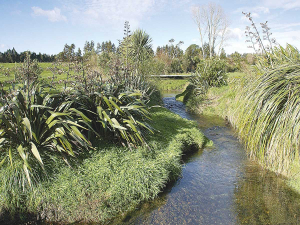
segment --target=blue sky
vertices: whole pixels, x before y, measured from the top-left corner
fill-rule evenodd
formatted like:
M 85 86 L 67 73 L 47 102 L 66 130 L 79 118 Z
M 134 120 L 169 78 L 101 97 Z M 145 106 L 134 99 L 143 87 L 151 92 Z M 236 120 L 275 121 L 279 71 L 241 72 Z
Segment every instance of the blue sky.
M 186 49 L 191 44 L 200 44 L 199 34 L 196 25 L 192 19 L 191 9 L 196 6 L 206 4 L 208 1 L 196 0 L 41 0 L 37 1 L 29 0 L 18 1 L 14 0 L 0 0 L 0 12 L 1 16 L 0 23 L 0 53 L 13 46 L 18 52 L 28 50 L 51 54 L 56 54 L 62 50 L 65 43 L 74 44 L 82 49 L 86 40 L 94 40 L 95 43 L 110 40 L 116 44 L 123 36 L 123 27 L 125 20 L 129 20 L 132 30 L 140 28 L 146 31 L 153 39 L 153 48 L 167 44 L 172 37 L 176 42 L 183 41 L 182 49 Z M 230 20 L 230 34 L 225 49 L 227 54 L 237 51 L 241 53 L 253 51 L 246 46 L 244 32 L 245 26 L 249 24 L 241 12 L 252 12 L 253 18 L 257 25 L 267 20 L 275 39 L 282 45 L 289 43 L 300 49 L 300 0 L 238 0 L 228 1 L 213 1 L 217 4 L 221 5 Z

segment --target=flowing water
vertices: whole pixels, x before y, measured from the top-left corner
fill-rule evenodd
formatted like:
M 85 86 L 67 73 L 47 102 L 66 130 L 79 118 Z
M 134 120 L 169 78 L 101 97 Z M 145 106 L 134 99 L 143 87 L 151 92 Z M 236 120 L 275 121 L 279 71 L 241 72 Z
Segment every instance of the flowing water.
M 137 211 L 128 216 L 121 224 L 300 224 L 300 196 L 288 188 L 284 183 L 284 179 L 277 176 L 273 173 L 265 170 L 255 163 L 247 158 L 246 153 L 242 146 L 237 139 L 234 132 L 224 120 L 215 116 L 212 117 L 191 115 L 185 111 L 185 106 L 180 102 L 175 101 L 174 94 L 165 96 L 164 101 L 165 107 L 185 118 L 199 122 L 199 127 L 209 139 L 213 140 L 214 146 L 201 150 L 185 159 L 181 177 L 174 183 L 169 185 L 163 193 L 158 198 L 151 202 L 144 203 Z

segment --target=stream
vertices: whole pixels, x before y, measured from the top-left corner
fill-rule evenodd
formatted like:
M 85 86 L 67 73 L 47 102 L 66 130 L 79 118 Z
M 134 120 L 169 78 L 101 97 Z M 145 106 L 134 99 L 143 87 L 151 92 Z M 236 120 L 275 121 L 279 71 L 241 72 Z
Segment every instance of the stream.
M 163 193 L 153 201 L 144 203 L 138 210 L 127 216 L 121 224 L 240 224 L 300 224 L 300 195 L 291 190 L 285 183 L 284 179 L 269 171 L 263 169 L 256 163 L 248 159 L 242 144 L 238 140 L 233 129 L 221 118 L 215 116 L 211 117 L 206 116 L 192 115 L 186 112 L 184 104 L 175 100 L 175 94 L 173 93 L 164 96 L 164 106 L 184 118 L 197 121 L 200 128 L 208 138 L 214 142 L 214 146 L 205 148 L 188 157 L 185 158 L 181 177 L 174 184 L 169 184 Z

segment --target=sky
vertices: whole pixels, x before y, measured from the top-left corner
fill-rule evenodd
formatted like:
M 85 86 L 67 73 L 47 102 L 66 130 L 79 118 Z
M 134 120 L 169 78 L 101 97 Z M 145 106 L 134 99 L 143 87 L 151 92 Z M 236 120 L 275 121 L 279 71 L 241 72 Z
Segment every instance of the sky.
M 182 40 L 184 44 L 180 46 L 184 50 L 191 44 L 200 44 L 200 36 L 196 25 L 193 20 L 191 11 L 193 7 L 204 5 L 209 1 L 197 0 L 37 0 L 0 0 L 0 53 L 14 47 L 19 52 L 29 50 L 39 53 L 56 54 L 62 51 L 65 44 L 74 44 L 82 49 L 86 41 L 92 40 L 96 43 L 110 40 L 117 45 L 119 40 L 124 36 L 124 22 L 128 20 L 132 31 L 138 28 L 145 30 L 152 38 L 153 50 L 158 46 L 166 45 L 170 39 L 174 38 L 175 44 Z M 240 53 L 252 52 L 254 51 L 246 46 L 245 28 L 250 23 L 241 12 L 252 12 L 253 19 L 257 26 L 262 22 L 267 21 L 272 33 L 272 37 L 276 39 L 279 44 L 285 46 L 287 42 L 300 49 L 300 0 L 221 0 L 213 2 L 222 7 L 230 22 L 229 31 L 229 37 L 224 48 L 226 53 L 230 54 L 236 51 Z

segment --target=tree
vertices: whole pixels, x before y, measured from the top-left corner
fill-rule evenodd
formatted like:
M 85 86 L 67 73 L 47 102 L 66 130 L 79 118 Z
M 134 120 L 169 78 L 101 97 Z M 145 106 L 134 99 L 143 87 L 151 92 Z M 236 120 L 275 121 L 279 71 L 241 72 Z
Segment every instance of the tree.
M 226 59 L 226 53 L 223 47 L 221 50 L 220 57 L 220 59 Z
M 77 60 L 81 60 L 82 58 L 82 53 L 80 48 L 79 47 L 76 53 L 76 56 Z
M 228 19 L 223 10 L 222 7 L 213 3 L 209 3 L 208 5 L 197 6 L 192 8 L 192 13 L 193 19 L 197 26 L 199 31 L 202 48 L 203 50 L 205 41 L 209 42 L 208 43 L 209 49 L 209 56 L 211 59 L 214 55 L 214 52 L 216 52 L 216 47 L 218 47 L 217 54 L 219 56 L 226 40 L 228 36 L 228 29 L 229 23 Z M 204 50 L 203 53 L 203 58 L 205 58 Z
M 136 69 L 139 69 L 140 64 L 142 63 L 150 57 L 151 53 L 153 54 L 152 45 L 152 39 L 145 31 L 138 29 L 132 34 L 132 35 L 129 40 L 130 41 L 129 48 L 129 55 L 135 64 Z
M 200 61 L 200 55 L 202 55 L 202 51 L 200 47 L 198 45 L 194 44 L 191 44 L 186 50 L 184 56 L 183 65 L 183 69 L 187 72 L 191 72 L 196 70 L 197 66 L 197 65 Z
M 101 46 L 100 43 L 97 43 L 96 52 L 96 54 L 100 54 L 101 50 Z

